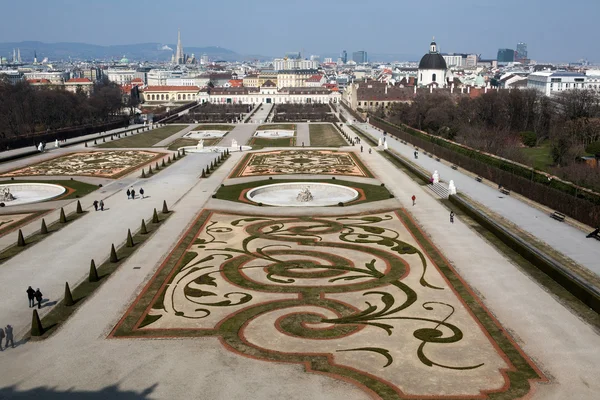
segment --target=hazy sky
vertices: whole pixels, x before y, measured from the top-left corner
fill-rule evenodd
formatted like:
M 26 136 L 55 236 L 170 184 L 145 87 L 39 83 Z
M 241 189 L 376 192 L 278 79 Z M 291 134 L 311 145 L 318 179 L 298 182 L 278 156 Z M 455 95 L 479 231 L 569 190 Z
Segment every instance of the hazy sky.
M 0 28 L 0 42 L 31 40 L 50 42 L 70 41 L 104 45 L 150 42 L 176 43 L 177 27 L 181 27 L 183 46 L 221 46 L 243 54 L 257 54 L 280 57 L 284 52 L 305 50 L 305 55 L 335 53 L 345 49 L 349 52 L 364 49 L 369 53 L 424 54 L 433 35 L 443 52 L 472 52 L 495 58 L 498 48 L 515 48 L 519 40 L 528 43 L 530 57 L 539 61 L 573 61 L 583 58 L 600 63 L 600 41 L 596 32 L 600 19 L 600 0 L 430 0 L 420 1 L 386 0 L 371 1 L 361 0 L 298 1 L 274 0 L 138 0 L 134 1 L 112 0 L 29 0 L 25 1 L 3 1 Z

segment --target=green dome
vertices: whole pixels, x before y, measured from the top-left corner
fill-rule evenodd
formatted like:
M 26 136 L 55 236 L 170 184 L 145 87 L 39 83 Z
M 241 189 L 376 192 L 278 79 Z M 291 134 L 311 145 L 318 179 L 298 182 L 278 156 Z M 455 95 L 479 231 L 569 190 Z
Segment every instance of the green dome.
M 129 61 L 125 56 L 125 54 L 122 59 L 121 58 L 120 63 L 124 64 L 128 64 L 129 62 Z

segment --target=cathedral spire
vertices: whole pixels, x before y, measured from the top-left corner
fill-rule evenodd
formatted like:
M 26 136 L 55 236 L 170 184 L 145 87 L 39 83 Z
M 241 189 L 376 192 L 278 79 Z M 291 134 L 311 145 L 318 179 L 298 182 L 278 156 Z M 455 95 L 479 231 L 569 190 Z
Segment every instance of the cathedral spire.
M 181 40 L 181 34 L 179 28 L 178 31 L 178 39 L 176 53 L 175 58 L 175 62 L 178 64 L 183 64 L 184 62 L 184 54 L 182 45 Z

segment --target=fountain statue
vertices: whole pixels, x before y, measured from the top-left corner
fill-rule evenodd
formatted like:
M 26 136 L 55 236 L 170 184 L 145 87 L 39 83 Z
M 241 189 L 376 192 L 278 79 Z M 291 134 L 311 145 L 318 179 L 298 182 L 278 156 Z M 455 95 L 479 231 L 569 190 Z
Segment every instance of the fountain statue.
M 435 170 L 432 176 L 432 180 L 434 184 L 439 183 L 439 174 L 437 170 Z
M 198 141 L 196 148 L 199 150 L 205 149 L 204 148 L 204 140 L 202 139 Z
M 10 192 L 10 188 L 8 187 L 4 187 L 1 189 L 0 200 L 2 202 L 6 202 L 15 200 L 15 198 Z
M 383 145 L 384 146 L 384 150 L 388 150 L 388 144 L 386 140 Z
M 380 137 L 378 140 L 378 147 L 381 147 L 382 145 L 382 140 Z
M 313 200 L 313 196 L 308 186 L 306 187 L 304 187 L 300 192 L 297 197 L 297 201 L 302 202 L 309 202 Z
M 455 195 L 457 194 L 457 190 L 453 180 L 450 180 L 448 190 L 449 195 Z
M 238 144 L 236 139 L 232 139 L 231 146 L 231 148 L 235 148 L 234 149 L 238 147 Z

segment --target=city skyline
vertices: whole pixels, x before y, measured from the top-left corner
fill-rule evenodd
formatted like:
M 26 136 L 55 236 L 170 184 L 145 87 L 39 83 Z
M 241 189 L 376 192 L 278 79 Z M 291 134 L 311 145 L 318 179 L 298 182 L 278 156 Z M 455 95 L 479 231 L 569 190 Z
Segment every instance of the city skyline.
M 514 48 L 518 42 L 528 42 L 531 59 L 543 61 L 571 61 L 586 58 L 593 62 L 600 62 L 600 44 L 588 38 L 594 37 L 595 15 L 600 15 L 600 4 L 573 0 L 569 7 L 584 7 L 587 11 L 578 15 L 577 30 L 568 29 L 569 21 L 564 21 L 561 8 L 552 8 L 559 0 L 534 0 L 525 4 L 516 0 L 507 0 L 500 4 L 481 4 L 473 0 L 458 0 L 450 9 L 443 0 L 432 0 L 426 9 L 418 4 L 406 4 L 384 0 L 375 8 L 367 8 L 363 2 L 350 0 L 341 5 L 307 0 L 301 4 L 289 4 L 282 7 L 280 2 L 265 0 L 258 5 L 237 0 L 224 3 L 199 4 L 189 0 L 181 0 L 176 10 L 157 8 L 160 3 L 153 0 L 131 4 L 109 0 L 102 3 L 84 3 L 67 0 L 60 1 L 61 7 L 48 8 L 45 2 L 33 0 L 27 3 L 14 2 L 6 5 L 5 12 L 15 17 L 6 20 L 0 27 L 0 35 L 6 43 L 27 40 L 42 40 L 46 42 L 76 42 L 103 45 L 114 45 L 150 42 L 175 43 L 178 27 L 187 46 L 217 46 L 232 50 L 240 54 L 258 54 L 268 56 L 279 56 L 289 51 L 305 49 L 307 54 L 338 53 L 345 48 L 349 52 L 365 49 L 370 54 L 384 53 L 418 55 L 425 54 L 432 36 L 436 37 L 442 52 L 467 52 L 480 53 L 485 58 L 493 58 L 499 48 Z M 270 18 L 268 23 L 257 24 L 267 11 L 277 10 L 283 18 Z M 124 25 L 120 15 L 136 16 Z M 430 9 L 445 8 L 443 13 L 431 13 Z M 544 19 L 531 18 L 544 10 Z M 326 34 L 318 27 L 331 26 Z M 204 15 L 221 16 L 218 18 L 200 18 Z M 95 18 L 80 18 L 88 13 Z M 44 9 L 40 14 L 30 11 Z M 21 28 L 26 21 L 26 32 Z

